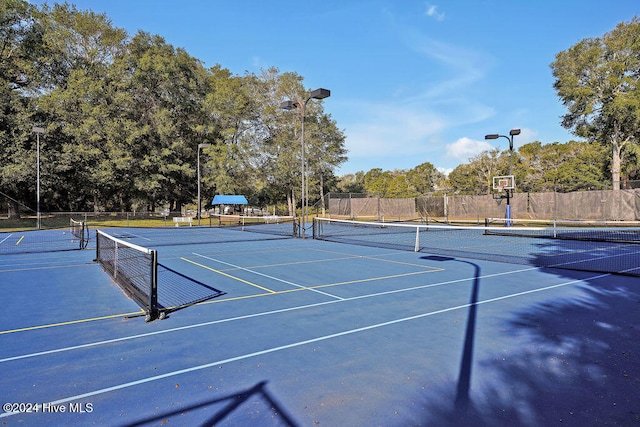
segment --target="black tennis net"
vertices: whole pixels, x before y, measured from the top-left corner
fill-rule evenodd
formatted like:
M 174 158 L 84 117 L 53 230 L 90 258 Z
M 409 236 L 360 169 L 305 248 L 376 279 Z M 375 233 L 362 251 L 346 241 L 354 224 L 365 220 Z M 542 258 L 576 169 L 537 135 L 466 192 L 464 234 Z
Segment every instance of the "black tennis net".
M 86 224 L 86 222 L 82 221 L 77 221 L 70 217 L 70 225 L 69 230 L 72 235 L 79 241 L 79 249 L 84 249 L 88 243 L 89 239 L 89 230 Z
M 275 215 L 255 216 L 233 215 L 214 214 L 210 217 L 213 225 L 215 225 L 239 231 L 245 231 L 277 236 L 295 237 L 299 237 L 299 221 L 294 216 L 281 216 Z
M 329 241 L 429 253 L 441 255 L 532 265 L 542 267 L 603 272 L 640 276 L 640 228 L 634 227 L 607 229 L 598 228 L 526 226 L 521 228 L 512 223 L 494 226 L 415 225 L 411 224 L 363 222 L 315 218 L 313 234 L 314 238 Z
M 640 243 L 640 223 L 615 221 L 554 220 L 513 219 L 499 218 L 486 218 L 485 223 L 487 234 L 519 237 L 536 237 L 567 240 L 578 240 L 598 242 Z
M 160 314 L 158 303 L 158 262 L 157 251 L 129 243 L 98 230 L 96 230 L 96 259 L 111 276 L 116 283 L 146 312 L 145 321 L 155 320 Z
M 89 230 L 85 222 L 71 220 L 68 228 L 65 227 L 53 229 L 32 230 L 28 231 L 19 230 L 0 233 L 0 255 L 51 252 L 74 250 L 85 248 L 89 240 Z

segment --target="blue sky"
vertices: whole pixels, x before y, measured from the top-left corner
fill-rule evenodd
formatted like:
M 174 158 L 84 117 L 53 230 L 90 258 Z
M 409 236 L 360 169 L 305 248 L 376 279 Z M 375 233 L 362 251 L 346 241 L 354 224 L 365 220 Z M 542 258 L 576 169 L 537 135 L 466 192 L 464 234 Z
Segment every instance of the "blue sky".
M 511 128 L 522 128 L 522 134 L 514 138 L 515 147 L 537 140 L 543 143 L 564 142 L 575 138 L 560 125 L 560 117 L 565 111 L 554 92 L 550 64 L 558 52 L 565 50 L 584 38 L 598 37 L 640 14 L 640 3 L 635 0 L 592 1 L 588 0 L 468 0 L 446 1 L 392 0 L 80 0 L 68 0 L 82 10 L 87 9 L 107 14 L 115 26 L 125 28 L 132 36 L 138 29 L 163 36 L 168 43 L 183 48 L 209 67 L 218 64 L 239 75 L 274 66 L 284 72 L 298 72 L 309 90 L 321 87 L 331 89 L 331 97 L 324 101 L 325 109 L 345 133 L 349 159 L 337 172 L 343 174 L 379 168 L 386 170 L 409 169 L 427 161 L 447 172 L 482 151 L 494 147 L 508 149 L 507 139 L 484 141 L 484 135 L 491 133 L 507 134 Z

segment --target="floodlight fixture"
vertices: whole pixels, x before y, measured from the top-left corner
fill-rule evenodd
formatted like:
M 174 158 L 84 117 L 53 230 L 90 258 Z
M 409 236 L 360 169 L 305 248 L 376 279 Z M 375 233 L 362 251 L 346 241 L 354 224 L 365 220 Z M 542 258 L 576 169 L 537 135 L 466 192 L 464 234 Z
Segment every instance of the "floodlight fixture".
M 330 96 L 330 90 L 321 88 L 320 88 L 311 92 L 309 96 L 310 99 L 322 99 L 326 98 Z

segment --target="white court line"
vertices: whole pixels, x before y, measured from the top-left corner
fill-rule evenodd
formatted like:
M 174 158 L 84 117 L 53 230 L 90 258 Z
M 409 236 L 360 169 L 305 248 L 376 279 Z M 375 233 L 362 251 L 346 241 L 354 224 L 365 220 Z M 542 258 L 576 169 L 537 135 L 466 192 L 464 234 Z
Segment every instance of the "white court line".
M 476 279 L 472 277 L 436 283 L 386 291 L 347 298 L 304 305 L 263 312 L 216 320 L 158 331 L 84 344 L 57 349 L 0 359 L 0 363 L 16 360 L 51 354 L 92 347 L 158 335 L 166 333 L 175 332 L 229 322 L 289 312 L 318 307 L 331 304 L 359 300 L 424 289 L 475 280 Z M 530 271 L 537 269 L 532 267 L 518 270 L 481 276 L 477 279 L 482 279 Z M 589 278 L 581 280 L 588 280 Z
M 312 291 L 338 300 L 344 300 L 344 298 L 325 292 L 298 284 L 285 280 L 262 273 L 226 262 L 206 256 L 197 253 L 193 253 L 193 255 L 203 258 L 225 265 L 238 269 L 251 273 L 273 280 L 306 290 Z
M 473 303 L 469 303 L 398 319 L 318 337 L 268 349 L 191 367 L 141 379 L 65 398 L 50 402 L 51 405 L 58 405 L 107 393 L 171 377 L 206 369 L 213 367 L 262 355 L 268 354 L 309 344 L 358 333 L 396 324 L 402 323 L 448 312 L 503 300 L 539 292 L 561 287 L 580 282 L 611 276 L 611 274 L 603 274 L 597 276 L 571 281 L 536 289 L 530 290 L 493 298 Z M 22 412 L 0 413 L 0 418 L 16 415 Z M 317 305 L 341 302 L 336 300 L 319 304 Z M 472 278 L 464 280 L 475 280 Z M 506 273 L 496 274 L 501 275 Z
M 10 234 L 6 237 L 6 238 L 1 241 L 0 240 L 0 244 L 4 243 L 7 240 L 14 234 L 12 233 Z

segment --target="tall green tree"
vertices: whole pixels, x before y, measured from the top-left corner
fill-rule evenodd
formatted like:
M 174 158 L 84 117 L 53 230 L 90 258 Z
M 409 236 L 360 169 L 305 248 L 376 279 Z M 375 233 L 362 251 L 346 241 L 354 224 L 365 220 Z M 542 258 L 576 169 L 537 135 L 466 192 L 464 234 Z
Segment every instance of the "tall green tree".
M 47 64 L 41 71 L 42 86 L 47 89 L 39 99 L 39 107 L 48 131 L 47 144 L 43 153 L 44 166 L 43 185 L 50 208 L 79 210 L 88 207 L 84 204 L 90 199 L 95 210 L 105 206 L 122 208 L 128 189 L 131 185 L 128 163 L 130 153 L 122 146 L 121 134 L 114 134 L 124 107 L 120 93 L 123 76 L 114 72 L 113 64 L 115 59 L 123 54 L 127 38 L 126 31 L 113 27 L 107 16 L 87 11 L 79 11 L 67 4 L 56 5 L 51 9 L 45 6 L 43 19 L 45 52 L 40 61 Z
M 634 18 L 629 22 L 621 23 L 612 31 L 599 38 L 585 39 L 565 51 L 558 53 L 551 67 L 555 80 L 554 87 L 568 111 L 563 117 L 562 125 L 578 136 L 606 144 L 611 150 L 611 177 L 614 189 L 620 189 L 621 171 L 626 147 L 637 143 L 640 132 L 640 19 Z
M 191 57 L 184 49 L 176 49 L 159 36 L 138 32 L 128 45 L 129 54 L 125 59 L 130 72 L 129 103 L 128 111 L 135 128 L 130 130 L 129 150 L 135 159 L 136 171 L 135 189 L 141 193 L 145 193 L 151 207 L 168 202 L 172 210 L 180 211 L 185 204 L 193 202 L 196 198 L 197 152 L 199 143 L 209 142 L 201 135 L 207 124 L 207 118 L 203 105 L 209 89 L 206 71 L 198 59 Z
M 429 162 L 425 162 L 415 167 L 407 172 L 407 180 L 413 189 L 418 194 L 426 194 L 432 192 L 441 185 L 445 177 L 441 172 L 437 170 L 435 166 Z
M 311 191 L 314 187 L 316 191 L 310 194 L 311 199 L 315 199 L 313 193 L 324 203 L 324 194 L 332 189 L 336 182 L 333 170 L 345 161 L 347 152 L 344 146 L 346 138 L 342 131 L 338 129 L 336 122 L 327 114 L 321 112 L 309 118 L 306 129 L 308 129 L 308 138 L 305 137 L 308 142 L 308 166 Z
M 19 217 L 18 200 L 22 201 L 28 206 L 35 208 L 36 172 L 36 148 L 35 139 L 31 133 L 31 129 L 34 123 L 35 103 L 35 95 L 38 91 L 38 79 L 34 65 L 42 48 L 42 29 L 39 23 L 39 13 L 35 7 L 22 0 L 5 0 L 0 3 L 0 190 L 9 197 L 7 209 L 10 218 Z
M 275 115 L 276 123 L 271 125 L 272 137 L 268 139 L 264 150 L 272 156 L 267 169 L 281 182 L 287 186 L 287 193 L 290 209 L 296 205 L 295 201 L 301 193 L 302 147 L 302 123 L 304 119 L 305 172 L 309 198 L 313 200 L 320 199 L 326 191 L 326 183 L 334 182 L 333 170 L 346 160 L 345 137 L 331 116 L 324 112 L 323 101 L 308 98 L 310 91 L 304 87 L 302 77 L 295 73 L 282 73 L 273 80 L 278 84 L 270 91 L 278 101 L 273 106 L 279 111 L 283 101 L 289 100 L 296 104 L 292 111 L 280 111 Z M 274 155 L 273 149 L 277 149 L 278 155 Z M 270 117 L 267 113 L 263 117 Z M 272 69 L 271 73 L 278 70 Z
M 348 174 L 344 175 L 339 178 L 338 187 L 338 191 L 345 193 L 365 193 L 364 176 L 365 175 L 364 171 L 359 171 L 354 174 Z
M 491 150 L 485 151 L 470 159 L 470 163 L 461 165 L 455 168 L 449 175 L 449 181 L 455 192 L 463 194 L 488 194 L 492 193 L 493 177 L 498 176 L 507 175 L 509 170 L 509 152 L 500 152 L 497 148 Z

